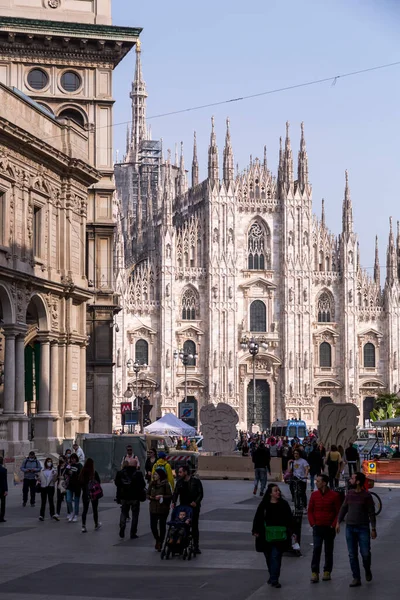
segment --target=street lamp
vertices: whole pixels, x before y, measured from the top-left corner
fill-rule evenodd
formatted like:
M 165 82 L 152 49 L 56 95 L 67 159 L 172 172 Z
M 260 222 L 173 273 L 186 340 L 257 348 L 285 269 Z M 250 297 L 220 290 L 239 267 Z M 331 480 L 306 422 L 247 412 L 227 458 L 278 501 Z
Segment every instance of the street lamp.
M 189 353 L 184 349 L 180 349 L 179 352 L 175 350 L 174 353 L 174 357 L 175 359 L 179 358 L 184 366 L 185 370 L 185 402 L 187 402 L 187 366 L 189 365 L 190 361 L 198 359 L 198 355 L 195 351 L 195 354 Z
M 141 369 L 147 367 L 147 364 L 142 364 L 138 361 L 130 358 L 127 362 L 128 371 L 133 371 L 135 374 L 135 401 L 134 406 L 135 410 L 140 409 L 140 421 L 139 425 L 142 431 L 143 428 L 142 423 L 142 416 L 143 412 L 142 407 L 139 402 L 138 393 L 138 379 L 139 373 Z M 129 389 L 129 383 L 128 386 Z
M 256 391 L 255 368 L 255 359 L 259 351 L 259 343 L 253 338 L 248 339 L 243 339 L 241 343 L 242 350 L 248 350 L 252 357 L 253 367 L 253 424 L 256 425 Z M 261 345 L 265 350 L 268 346 L 264 342 Z

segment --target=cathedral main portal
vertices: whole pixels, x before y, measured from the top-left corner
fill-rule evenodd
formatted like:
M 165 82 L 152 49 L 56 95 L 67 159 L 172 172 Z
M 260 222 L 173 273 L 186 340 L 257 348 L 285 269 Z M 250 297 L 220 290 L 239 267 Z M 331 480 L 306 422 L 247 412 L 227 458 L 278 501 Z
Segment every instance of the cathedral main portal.
M 253 391 L 253 381 L 250 382 L 247 389 L 247 426 L 249 430 L 253 424 L 262 431 L 269 429 L 271 424 L 270 389 L 269 383 L 265 380 L 255 379 L 256 389 L 255 398 Z

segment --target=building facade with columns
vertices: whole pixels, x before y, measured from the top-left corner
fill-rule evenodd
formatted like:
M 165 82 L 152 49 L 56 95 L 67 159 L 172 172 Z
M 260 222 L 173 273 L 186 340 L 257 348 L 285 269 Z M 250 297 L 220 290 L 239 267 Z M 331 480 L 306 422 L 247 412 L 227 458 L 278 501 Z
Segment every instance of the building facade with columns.
M 25 396 L 30 405 L 20 401 L 30 413 L 38 413 L 34 420 L 35 440 L 74 437 L 76 433 L 86 431 L 110 433 L 112 423 L 112 373 L 113 369 L 114 317 L 119 308 L 116 294 L 113 250 L 116 225 L 113 209 L 114 181 L 112 147 L 113 109 L 112 80 L 114 69 L 136 43 L 141 29 L 112 26 L 110 0 L 0 0 L 0 82 L 29 107 L 33 123 L 38 109 L 43 111 L 40 126 L 32 135 L 69 156 L 72 161 L 82 156 L 95 176 L 85 178 L 86 192 L 84 204 L 80 205 L 80 195 L 66 188 L 67 172 L 54 179 L 44 196 L 42 209 L 39 200 L 31 200 L 33 225 L 22 226 L 28 210 L 25 198 L 14 215 L 16 232 L 11 251 L 8 231 L 9 221 L 5 220 L 4 256 L 9 269 L 14 269 L 14 256 L 20 252 L 31 276 L 41 276 L 48 286 L 43 307 L 28 285 L 29 295 L 35 298 L 26 316 L 20 315 L 25 326 L 39 326 L 38 336 L 25 337 L 26 376 L 16 378 L 20 389 L 24 380 Z M 56 372 L 48 390 L 50 404 L 59 402 L 60 427 L 41 428 L 41 413 L 47 405 L 43 395 L 48 386 L 40 384 L 48 354 L 54 356 L 58 338 L 43 338 L 42 331 L 53 332 L 50 324 L 57 321 L 60 335 L 72 336 L 74 350 L 67 344 L 58 374 L 63 393 L 58 400 L 54 397 Z M 37 153 L 37 161 L 27 169 L 25 186 L 29 186 L 36 169 L 52 180 L 53 164 Z M 14 272 L 15 293 L 13 303 L 26 297 L 24 282 L 20 287 Z M 8 114 L 10 129 L 20 126 L 19 114 Z M 10 425 L 3 420 L 1 437 L 10 439 Z M 64 199 L 57 211 L 46 208 L 48 203 L 60 202 L 54 194 Z M 45 215 L 39 229 L 32 229 L 40 215 Z M 79 302 L 75 295 L 78 289 L 85 290 Z M 6 202 L 12 202 L 11 192 L 7 191 Z M 6 108 L 0 105 L 0 117 L 4 116 Z M 2 151 L 7 159 L 7 147 L 4 142 Z M 69 139 L 63 131 L 73 131 Z M 64 214 L 67 221 L 63 230 Z
M 324 206 L 320 218 L 314 215 L 304 129 L 301 125 L 296 175 L 289 126 L 279 149 L 279 166 L 276 175 L 269 170 L 266 150 L 243 171 L 236 173 L 228 121 L 221 162 L 213 121 L 208 152 L 208 177 L 200 182 L 199 163 L 195 139 L 189 187 L 183 156 L 163 158 L 160 146 L 150 159 L 148 133 L 145 120 L 146 94 L 139 54 L 137 70 L 131 93 L 133 116 L 124 162 L 116 166 L 116 179 L 121 220 L 116 252 L 120 258 L 118 283 L 123 309 L 118 317 L 114 418 L 119 427 L 119 403 L 128 387 L 136 387 L 134 372 L 126 368 L 129 358 L 142 364 L 138 379 L 139 395 L 150 396 L 154 418 L 170 411 L 179 415 L 187 379 L 187 401 L 197 414 L 204 403 L 225 401 L 238 411 L 240 428 L 266 428 L 277 418 L 303 418 L 310 425 L 317 425 L 320 407 L 329 402 L 350 402 L 357 405 L 361 413 L 360 424 L 368 420 L 377 393 L 386 389 L 396 393 L 400 389 L 399 368 L 400 232 L 395 241 L 391 221 L 387 254 L 386 277 L 381 288 L 379 257 L 376 249 L 374 276 L 369 276 L 361 266 L 357 236 L 354 230 L 348 174 L 344 184 L 342 231 L 338 237 L 331 233 L 325 221 Z M 193 356 L 185 369 L 177 354 L 180 349 Z M 254 360 L 247 343 L 253 339 L 259 348 Z

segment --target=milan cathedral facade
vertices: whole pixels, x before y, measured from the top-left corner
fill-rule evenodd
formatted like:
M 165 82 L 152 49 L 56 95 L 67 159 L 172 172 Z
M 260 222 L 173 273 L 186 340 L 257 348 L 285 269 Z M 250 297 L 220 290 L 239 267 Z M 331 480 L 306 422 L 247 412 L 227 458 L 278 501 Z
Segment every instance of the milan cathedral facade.
M 386 273 L 382 289 L 377 246 L 373 279 L 361 268 L 358 241 L 353 225 L 352 205 L 347 172 L 344 187 L 342 230 L 339 236 L 332 235 L 325 222 L 324 205 L 320 219 L 313 214 L 305 137 L 302 124 L 296 176 L 288 124 L 284 142 L 280 144 L 278 173 L 269 171 L 265 149 L 262 161 L 255 157 L 244 171 L 236 174 L 228 121 L 221 165 L 212 121 L 207 178 L 201 182 L 195 137 L 189 188 L 183 155 L 164 158 L 160 141 L 152 141 L 146 128 L 146 90 L 142 75 L 140 47 L 132 90 L 132 127 L 128 132 L 126 157 L 115 167 L 117 191 L 115 211 L 119 217 L 115 256 L 122 310 L 117 318 L 114 395 L 114 427 L 119 427 L 120 404 L 129 385 L 151 400 L 153 420 L 169 411 L 181 416 L 180 406 L 185 399 L 185 369 L 179 357 L 179 349 L 190 356 L 186 367 L 187 403 L 193 407 L 196 420 L 203 404 L 225 402 L 237 410 L 240 428 L 267 428 L 275 418 L 302 418 L 310 425 L 317 425 L 319 409 L 327 402 L 351 402 L 359 406 L 361 425 L 368 419 L 378 391 L 399 392 L 400 280 L 400 234 L 395 241 L 390 220 Z M 142 365 L 137 376 L 127 365 L 130 358 Z M 258 354 L 253 358 L 247 346 L 252 338 L 258 345 Z M 253 377 L 257 385 L 253 396 Z

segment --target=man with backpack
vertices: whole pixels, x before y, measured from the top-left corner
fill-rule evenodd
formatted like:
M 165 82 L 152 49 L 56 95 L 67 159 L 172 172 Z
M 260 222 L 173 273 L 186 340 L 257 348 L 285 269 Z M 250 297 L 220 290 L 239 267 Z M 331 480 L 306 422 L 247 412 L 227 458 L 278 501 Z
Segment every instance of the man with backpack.
M 140 502 L 145 501 L 146 499 L 145 481 L 142 473 L 137 467 L 137 461 L 133 460 L 124 462 L 123 467 L 117 474 L 115 480 L 115 484 L 117 488 L 117 495 L 116 497 L 117 503 L 121 505 L 120 528 L 119 535 L 122 540 L 125 536 L 125 532 L 126 522 L 131 511 L 132 512 L 130 533 L 130 539 L 138 539 L 137 531 L 140 509 Z
M 38 459 L 37 459 L 34 451 L 30 451 L 28 457 L 24 460 L 22 464 L 21 469 L 24 475 L 23 484 L 23 507 L 25 507 L 27 503 L 28 497 L 28 492 L 30 492 L 30 503 L 31 507 L 35 507 L 35 495 L 36 491 L 37 477 L 38 473 L 42 470 L 42 467 Z

